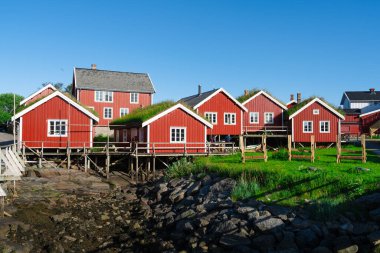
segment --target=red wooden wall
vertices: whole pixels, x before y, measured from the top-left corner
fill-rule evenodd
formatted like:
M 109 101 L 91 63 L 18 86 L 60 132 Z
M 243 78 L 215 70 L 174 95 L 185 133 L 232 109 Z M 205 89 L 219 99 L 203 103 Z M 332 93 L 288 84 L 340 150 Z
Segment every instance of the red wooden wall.
M 26 100 L 25 105 L 27 105 L 46 96 L 49 95 L 55 91 L 50 87 L 46 89 L 36 95 L 27 101 Z
M 311 135 L 315 135 L 315 142 L 336 142 L 339 129 L 338 127 L 339 123 L 339 118 L 334 114 L 330 111 L 317 102 L 315 102 L 305 109 L 293 118 L 293 132 L 294 142 L 310 142 Z M 320 133 L 320 129 L 319 124 L 320 121 L 330 121 L 330 133 Z M 303 121 L 313 121 L 313 133 L 303 133 Z M 320 111 L 319 115 L 313 115 L 313 109 L 319 109 Z
M 380 120 L 380 112 L 376 112 L 378 113 L 374 113 L 364 116 L 365 117 L 361 117 L 363 128 L 363 132 L 367 134 L 369 134 L 371 125 L 372 125 L 379 120 Z
M 262 94 L 261 94 L 244 105 L 248 110 L 248 112 L 244 112 L 244 120 L 243 118 L 244 126 L 248 129 L 254 129 L 258 130 L 263 129 L 264 126 L 283 126 L 283 109 L 271 100 Z M 267 112 L 274 112 L 274 124 L 264 124 L 264 118 L 265 120 L 264 113 Z M 259 112 L 259 124 L 250 124 L 249 113 L 252 112 Z M 244 130 L 245 132 L 245 127 Z
M 361 134 L 361 128 L 362 130 L 361 124 L 361 120 L 359 116 L 359 114 L 346 114 L 345 116 L 345 120 L 341 122 L 341 130 L 342 134 L 359 135 Z
M 204 117 L 206 112 L 217 112 L 217 124 L 213 125 L 213 129 L 208 129 L 207 132 L 208 135 L 240 135 L 242 132 L 242 114 L 243 110 L 237 105 L 226 95 L 222 92 L 219 93 L 207 101 L 198 108 L 198 114 Z M 224 113 L 236 113 L 236 125 L 224 125 Z
M 90 147 L 91 140 L 90 139 L 91 130 L 90 123 L 91 118 L 90 118 L 82 112 L 71 105 L 59 97 L 55 97 L 22 116 L 22 139 L 28 147 L 42 147 L 42 141 L 44 147 L 48 148 L 51 147 L 66 147 L 70 137 L 70 147 L 84 147 L 82 146 Z M 68 124 L 70 125 L 69 130 L 68 137 L 48 137 L 48 119 L 64 120 L 68 120 Z
M 99 113 L 99 125 L 106 125 L 114 119 L 120 118 L 120 108 L 129 108 L 129 112 L 131 112 L 137 108 L 144 107 L 151 104 L 152 94 L 146 93 L 139 93 L 139 99 L 138 104 L 130 104 L 130 92 L 119 92 L 113 91 L 113 102 L 95 102 L 95 90 L 77 90 L 77 97 L 80 102 L 85 105 L 90 107 L 94 107 L 95 111 Z M 105 107 L 113 107 L 113 119 L 103 119 L 103 111 Z

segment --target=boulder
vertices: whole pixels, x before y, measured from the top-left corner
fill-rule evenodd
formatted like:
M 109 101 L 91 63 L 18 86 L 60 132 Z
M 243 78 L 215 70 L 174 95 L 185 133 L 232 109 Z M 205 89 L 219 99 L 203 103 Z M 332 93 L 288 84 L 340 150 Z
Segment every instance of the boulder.
M 221 238 L 219 242 L 222 245 L 228 247 L 234 247 L 240 245 L 248 245 L 252 242 L 248 238 L 240 234 L 224 234 Z
M 307 229 L 304 229 L 296 233 L 296 239 L 297 245 L 301 248 L 313 248 L 319 245 L 319 239 L 315 232 L 310 228 Z
M 377 208 L 377 209 L 370 211 L 369 214 L 370 218 L 375 221 L 380 221 L 380 208 Z
M 373 246 L 375 246 L 380 245 L 380 230 L 378 231 L 373 232 L 367 236 L 368 240 L 370 241 Z
M 266 251 L 274 248 L 275 244 L 276 241 L 274 236 L 269 234 L 270 235 L 261 235 L 252 239 L 252 246 L 254 246 L 254 248 L 259 249 L 262 251 Z
M 236 232 L 238 228 L 235 223 L 229 220 L 225 221 L 218 222 L 216 221 L 215 220 L 214 225 L 212 231 L 213 233 L 220 234 L 225 234 L 232 233 Z
M 281 219 L 277 218 L 269 217 L 265 217 L 263 218 L 259 218 L 254 224 L 257 229 L 262 232 L 267 232 L 274 229 L 278 229 L 284 226 L 284 222 Z

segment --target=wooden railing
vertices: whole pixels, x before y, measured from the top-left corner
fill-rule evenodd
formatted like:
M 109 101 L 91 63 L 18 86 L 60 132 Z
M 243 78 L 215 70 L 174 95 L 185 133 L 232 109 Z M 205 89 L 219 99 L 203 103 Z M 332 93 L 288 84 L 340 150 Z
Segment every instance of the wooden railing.
M 247 126 L 243 126 L 243 131 L 245 134 L 254 133 L 266 133 L 267 135 L 274 134 L 284 134 L 284 135 L 288 134 L 288 127 L 286 126 L 267 126 L 269 125 L 261 126 L 257 126 L 249 125 Z

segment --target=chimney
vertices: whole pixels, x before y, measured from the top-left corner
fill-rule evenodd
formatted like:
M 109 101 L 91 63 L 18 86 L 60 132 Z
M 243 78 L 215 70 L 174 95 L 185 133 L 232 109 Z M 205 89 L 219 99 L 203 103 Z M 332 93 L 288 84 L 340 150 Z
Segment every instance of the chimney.
M 290 94 L 290 101 L 293 101 L 294 99 L 294 94 Z
M 198 85 L 198 96 L 201 95 L 202 91 L 202 86 L 200 85 Z
M 376 88 L 371 88 L 369 89 L 370 91 L 371 96 L 372 95 L 376 94 L 375 89 Z
M 244 96 L 246 96 L 250 93 L 249 92 L 248 90 L 244 90 Z
M 297 93 L 297 103 L 300 103 L 302 99 L 301 97 L 301 93 Z
M 96 64 L 91 64 L 91 69 L 96 70 L 97 66 Z

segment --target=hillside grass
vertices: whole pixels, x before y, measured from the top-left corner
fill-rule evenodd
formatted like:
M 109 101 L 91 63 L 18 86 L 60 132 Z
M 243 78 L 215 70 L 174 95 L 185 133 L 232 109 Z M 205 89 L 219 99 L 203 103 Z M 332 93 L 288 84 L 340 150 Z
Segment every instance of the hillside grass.
M 368 152 L 368 162 L 364 164 L 356 160 L 343 160 L 341 164 L 336 164 L 336 148 L 317 149 L 314 164 L 307 160 L 299 160 L 287 161 L 287 150 L 281 150 L 277 152 L 268 152 L 268 163 L 261 160 L 249 160 L 245 164 L 241 164 L 241 154 L 219 157 L 215 156 L 195 158 L 194 173 L 201 171 L 207 173 L 214 172 L 237 179 L 238 183 L 232 193 L 232 199 L 237 200 L 254 198 L 270 204 L 275 204 L 293 207 L 302 207 L 307 209 L 312 213 L 320 218 L 326 218 L 341 210 L 347 210 L 352 200 L 364 194 L 380 189 L 380 158 Z M 343 148 L 355 151 L 361 151 L 358 147 L 351 146 Z M 298 153 L 307 154 L 309 150 L 305 149 Z

